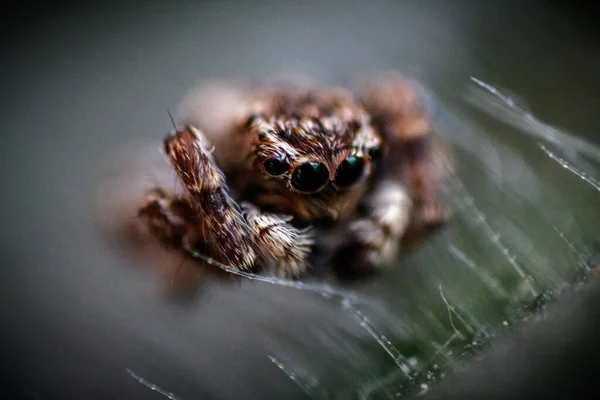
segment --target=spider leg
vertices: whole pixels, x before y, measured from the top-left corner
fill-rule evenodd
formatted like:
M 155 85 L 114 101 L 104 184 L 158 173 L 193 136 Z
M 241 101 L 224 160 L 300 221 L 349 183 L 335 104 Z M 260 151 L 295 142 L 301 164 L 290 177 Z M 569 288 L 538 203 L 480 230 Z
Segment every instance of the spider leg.
M 165 243 L 176 248 L 183 248 L 192 249 L 195 251 L 204 251 L 206 246 L 202 241 L 197 226 L 195 213 L 186 199 L 174 196 L 159 188 L 153 188 L 145 194 L 138 212 L 138 216 L 144 220 L 151 233 Z
M 197 219 L 196 225 L 210 248 L 216 252 L 216 258 L 228 265 L 244 270 L 250 270 L 257 266 L 266 267 L 272 266 L 279 275 L 296 277 L 304 272 L 312 243 L 308 231 L 295 228 L 289 222 L 291 218 L 273 214 L 264 214 L 250 204 L 237 205 L 228 193 L 224 176 L 217 166 L 205 139 L 201 132 L 191 126 L 187 126 L 171 133 L 165 140 L 165 150 L 185 190 L 187 203 Z
M 219 261 L 229 266 L 243 270 L 249 270 L 254 267 L 256 260 L 256 253 L 253 247 L 250 229 L 234 201 L 228 193 L 224 176 L 218 167 L 209 148 L 208 143 L 201 132 L 192 126 L 185 126 L 170 133 L 164 140 L 165 151 L 184 188 L 186 199 L 197 218 L 197 226 L 207 244 Z
M 450 209 L 442 200 L 440 190 L 441 182 L 449 171 L 451 162 L 450 155 L 421 104 L 417 86 L 407 79 L 399 76 L 384 76 L 371 82 L 364 91 L 363 102 L 372 116 L 375 127 L 381 132 L 388 147 L 380 168 L 382 176 L 392 177 L 403 181 L 412 198 L 414 210 L 410 228 L 407 232 L 407 238 L 422 236 L 443 225 L 450 216 Z
M 334 266 L 341 272 L 356 272 L 357 270 L 368 271 L 378 267 L 388 266 L 394 261 L 400 249 L 400 240 L 406 232 L 411 221 L 412 209 L 412 202 L 406 189 L 399 180 L 380 180 L 373 191 L 363 204 L 363 215 L 350 222 L 344 231 L 341 245 L 336 251 L 334 257 Z
M 285 277 L 298 277 L 307 269 L 307 262 L 313 243 L 312 236 L 308 229 L 299 229 L 289 224 L 291 217 L 270 213 L 262 213 L 254 206 L 249 203 L 242 203 L 243 213 L 249 225 L 255 248 L 261 259 L 263 266 L 270 269 L 280 276 Z
M 370 82 L 363 93 L 362 102 L 372 118 L 373 126 L 383 137 L 384 151 L 376 168 L 371 194 L 361 205 L 363 212 L 348 224 L 341 246 L 335 253 L 334 264 L 344 271 L 357 271 L 351 265 L 363 271 L 369 271 L 374 267 L 391 265 L 401 249 L 416 244 L 436 228 L 442 226 L 450 216 L 449 208 L 442 200 L 439 190 L 441 182 L 448 170 L 449 160 L 441 158 L 447 156 L 429 118 L 421 105 L 415 84 L 402 77 L 396 76 L 384 76 Z

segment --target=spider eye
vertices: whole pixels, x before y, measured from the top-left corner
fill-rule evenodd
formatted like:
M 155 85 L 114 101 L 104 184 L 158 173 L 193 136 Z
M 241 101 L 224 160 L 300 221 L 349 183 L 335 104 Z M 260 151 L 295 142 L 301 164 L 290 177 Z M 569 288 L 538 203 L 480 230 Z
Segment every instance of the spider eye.
M 346 187 L 354 183 L 359 180 L 363 173 L 364 167 L 364 162 L 363 158 L 355 156 L 349 156 L 341 162 L 338 167 L 335 180 L 335 184 L 340 187 Z
M 297 190 L 301 192 L 310 193 L 315 192 L 323 187 L 328 182 L 329 174 L 327 167 L 323 163 L 317 162 L 306 162 L 295 169 L 291 178 L 291 185 Z
M 259 116 L 256 114 L 250 114 L 246 120 L 245 124 L 246 126 L 250 126 L 252 125 L 258 120 Z
M 283 173 L 287 172 L 290 166 L 288 162 L 282 157 L 276 156 L 276 157 L 268 159 L 264 162 L 264 169 L 269 175 L 276 176 L 282 175 Z
M 369 148 L 367 152 L 367 156 L 368 155 L 370 159 L 375 160 L 381 157 L 381 148 L 378 144 L 377 146 Z

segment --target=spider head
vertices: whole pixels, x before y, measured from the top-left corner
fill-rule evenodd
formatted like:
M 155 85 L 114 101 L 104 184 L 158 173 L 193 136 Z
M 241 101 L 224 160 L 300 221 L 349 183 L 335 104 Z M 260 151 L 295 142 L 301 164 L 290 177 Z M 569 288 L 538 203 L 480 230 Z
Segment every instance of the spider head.
M 276 118 L 264 119 L 258 118 L 252 122 L 256 132 L 257 143 L 255 155 L 255 167 L 259 169 L 267 179 L 281 181 L 290 191 L 305 194 L 315 194 L 328 187 L 340 190 L 349 188 L 366 178 L 372 170 L 372 164 L 381 154 L 381 139 L 371 126 L 367 118 L 344 121 L 338 117 L 315 118 L 292 116 Z

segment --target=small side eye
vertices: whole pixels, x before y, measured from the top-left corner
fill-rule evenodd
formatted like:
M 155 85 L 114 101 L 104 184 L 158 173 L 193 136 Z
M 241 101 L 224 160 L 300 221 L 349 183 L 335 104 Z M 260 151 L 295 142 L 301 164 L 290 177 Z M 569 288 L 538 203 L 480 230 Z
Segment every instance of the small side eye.
M 291 185 L 300 192 L 309 193 L 313 193 L 319 190 L 325 186 L 329 179 L 329 173 L 327 168 L 323 163 L 317 162 L 306 162 L 295 169 L 291 178 Z
M 335 184 L 340 187 L 346 187 L 351 185 L 360 179 L 363 173 L 364 167 L 364 162 L 363 158 L 355 156 L 349 156 L 341 162 L 338 167 L 335 180 Z
M 250 114 L 247 118 L 245 122 L 245 125 L 249 127 L 256 123 L 259 117 L 259 115 L 255 114 Z
M 381 154 L 381 147 L 378 145 L 374 146 L 376 147 L 372 147 L 367 150 L 367 155 L 368 155 L 370 159 L 375 160 L 380 158 Z
M 288 162 L 284 158 L 280 157 L 276 157 L 268 159 L 264 162 L 264 169 L 269 175 L 276 176 L 282 175 L 283 173 L 287 172 L 290 166 Z

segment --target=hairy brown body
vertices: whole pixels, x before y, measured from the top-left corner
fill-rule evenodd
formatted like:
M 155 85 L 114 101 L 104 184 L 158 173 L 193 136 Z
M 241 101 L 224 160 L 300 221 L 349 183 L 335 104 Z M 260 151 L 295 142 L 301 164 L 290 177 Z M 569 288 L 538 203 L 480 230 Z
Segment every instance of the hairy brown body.
M 448 209 L 438 200 L 439 173 L 433 169 L 432 154 L 435 134 L 411 84 L 399 77 L 372 81 L 360 98 L 338 88 L 323 88 L 310 85 L 272 84 L 244 89 L 221 105 L 234 111 L 225 116 L 218 128 L 203 131 L 201 114 L 204 102 L 195 102 L 187 111 L 186 124 L 173 130 L 165 140 L 165 151 L 185 190 L 184 196 L 175 196 L 156 189 L 146 196 L 140 214 L 146 216 L 149 224 L 162 238 L 192 251 L 202 251 L 236 268 L 247 269 L 269 266 L 282 275 L 298 276 L 307 269 L 312 251 L 318 249 L 330 259 L 351 259 L 354 263 L 346 267 L 375 267 L 389 265 L 398 254 L 403 238 L 419 236 L 448 219 Z

